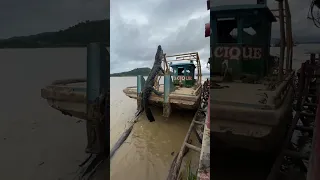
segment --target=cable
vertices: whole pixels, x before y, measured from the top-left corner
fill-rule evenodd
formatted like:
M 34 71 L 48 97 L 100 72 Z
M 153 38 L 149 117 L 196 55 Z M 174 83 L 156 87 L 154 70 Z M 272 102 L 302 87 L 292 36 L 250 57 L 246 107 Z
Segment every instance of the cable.
M 312 0 L 312 2 L 311 2 L 307 18 L 313 21 L 314 25 L 319 28 L 320 28 L 320 0 Z

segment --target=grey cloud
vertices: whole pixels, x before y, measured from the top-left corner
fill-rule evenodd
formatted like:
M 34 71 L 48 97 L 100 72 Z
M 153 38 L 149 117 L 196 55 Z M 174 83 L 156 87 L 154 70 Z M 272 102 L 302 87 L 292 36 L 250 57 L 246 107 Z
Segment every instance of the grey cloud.
M 162 44 L 164 51 L 168 54 L 192 51 L 198 51 L 202 60 L 202 64 L 204 67 L 210 54 L 209 47 L 209 38 L 204 38 L 204 24 L 210 21 L 207 13 L 205 0 L 201 1 L 171 0 L 139 0 L 135 1 L 125 0 L 111 1 L 111 27 L 118 27 L 111 30 L 111 56 L 112 60 L 111 67 L 111 72 L 116 72 L 144 66 L 151 66 L 157 44 Z M 319 37 L 319 29 L 315 28 L 311 21 L 307 20 L 307 15 L 310 3 L 307 1 L 293 0 L 289 0 L 292 17 L 292 21 L 294 37 L 305 36 L 303 35 Z M 215 0 L 215 5 L 230 4 L 253 3 L 257 0 Z M 279 27 L 279 23 L 273 23 L 272 37 L 278 37 Z M 276 1 L 272 0 L 267 0 L 269 9 L 277 9 L 278 5 Z M 203 16 L 191 19 L 187 17 L 192 14 L 196 14 L 203 13 Z M 149 38 L 155 35 L 157 33 L 157 37 Z M 124 17 L 129 17 L 130 21 Z
M 169 0 L 155 1 L 140 0 L 136 1 L 119 0 L 111 2 L 111 50 L 111 72 L 118 72 L 140 67 L 151 67 L 154 57 L 157 45 L 161 44 L 166 54 L 173 54 L 198 51 L 202 60 L 202 64 L 205 65 L 209 56 L 209 38 L 204 38 L 204 27 L 205 23 L 209 22 L 209 11 L 206 10 L 206 2 L 178 0 L 174 1 Z
M 310 37 L 314 36 L 315 37 L 320 38 L 319 29 L 314 26 L 312 22 L 312 21 L 307 19 L 308 11 L 309 11 L 310 1 L 290 0 L 289 0 L 289 4 L 292 18 L 292 22 L 293 36 L 300 39 L 304 37 L 306 35 Z M 273 24 L 273 36 L 275 37 L 279 37 L 279 24 L 278 22 Z M 271 1 L 269 0 L 269 1 L 268 5 L 270 9 L 278 9 L 278 4 L 275 0 Z M 275 13 L 276 15 L 279 13 Z
M 0 38 L 5 38 L 13 36 L 28 35 L 44 32 L 60 30 L 81 21 L 88 20 L 103 19 L 107 17 L 111 11 L 111 72 L 116 72 L 128 70 L 139 67 L 146 66 L 150 67 L 158 44 L 162 45 L 165 52 L 169 54 L 186 52 L 191 51 L 199 51 L 203 66 L 209 56 L 209 38 L 204 38 L 204 24 L 209 22 L 209 11 L 206 10 L 206 0 L 199 1 L 189 0 L 111 0 L 111 9 L 109 3 L 105 0 L 70 0 L 66 1 L 62 0 L 51 1 L 33 0 L 26 1 L 22 0 L 0 1 Z M 307 17 L 310 1 L 294 0 L 289 0 L 292 14 L 293 30 L 295 37 L 301 37 L 308 36 L 319 38 L 319 31 Z M 215 0 L 215 3 L 227 3 L 232 4 L 237 3 L 254 2 L 257 0 Z M 277 2 L 274 0 L 268 0 L 268 6 L 272 9 L 277 9 Z M 277 37 L 279 29 L 278 23 L 273 24 L 273 36 Z

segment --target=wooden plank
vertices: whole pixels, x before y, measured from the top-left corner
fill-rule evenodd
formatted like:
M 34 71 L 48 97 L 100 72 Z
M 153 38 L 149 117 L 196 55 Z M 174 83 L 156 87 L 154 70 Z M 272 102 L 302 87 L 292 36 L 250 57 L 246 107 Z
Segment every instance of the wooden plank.
M 298 130 L 305 132 L 313 132 L 313 127 L 308 127 L 299 125 L 298 127 L 297 125 L 295 129 Z
M 205 123 L 204 122 L 194 121 L 195 123 L 201 125 L 205 125 Z
M 287 44 L 286 61 L 286 70 L 292 70 L 292 64 L 293 48 L 293 44 L 292 29 L 291 16 L 290 7 L 288 1 L 289 0 L 284 0 L 285 5 L 286 21 L 286 26 Z
M 103 44 L 99 43 L 90 43 L 87 48 L 87 81 L 86 85 L 87 111 L 88 119 L 92 119 L 92 121 L 87 121 L 86 124 L 87 129 L 88 145 L 86 151 L 93 153 L 103 153 L 105 150 L 104 146 L 109 146 L 107 141 L 109 132 L 104 130 L 108 127 L 103 126 L 105 125 L 108 126 L 109 122 L 104 123 L 103 119 L 101 122 L 102 114 L 104 112 L 98 113 L 96 107 L 100 100 L 101 95 L 105 95 L 109 91 L 109 87 L 110 83 L 109 73 L 106 69 L 108 63 L 107 61 L 109 57 L 107 56 L 108 54 L 107 50 Z M 95 135 L 91 134 L 95 131 Z M 96 141 L 92 142 L 94 138 Z
M 138 97 L 140 93 L 141 93 L 145 83 L 145 80 L 143 76 L 142 75 L 138 75 L 137 78 L 137 95 Z
M 307 155 L 303 154 L 303 153 L 290 150 L 285 150 L 284 153 L 284 155 L 292 157 L 298 159 L 307 159 L 310 157 Z
M 172 111 L 170 101 L 170 94 L 173 90 L 173 88 L 172 79 L 170 74 L 166 74 L 164 77 L 164 91 L 163 108 L 163 116 L 165 117 L 169 117 Z
M 100 43 L 90 43 L 87 48 L 87 72 L 86 95 L 86 106 L 87 119 L 92 118 L 92 121 L 86 121 L 87 139 L 88 143 L 86 149 L 87 153 L 93 154 L 92 158 L 89 157 L 90 160 L 84 162 L 82 170 L 80 171 L 81 177 L 80 179 L 90 179 L 95 172 L 97 167 L 109 156 L 109 144 L 110 146 L 109 137 L 109 106 L 109 87 L 110 83 L 109 72 L 109 65 L 110 55 L 104 44 Z
M 104 92 L 108 91 L 109 83 L 109 75 L 106 70 L 107 64 L 106 59 L 107 61 L 107 53 L 105 47 L 103 46 L 99 43 L 92 43 L 88 45 L 87 52 L 87 99 L 89 103 L 91 103 L 97 99 L 95 98 L 98 98 L 102 92 Z
M 297 111 L 301 111 L 302 107 L 303 92 L 304 90 L 306 80 L 305 79 L 305 75 L 306 63 L 302 63 L 300 70 L 299 82 L 298 93 L 298 98 L 297 96 L 298 102 L 297 100 L 296 107 Z
M 280 54 L 279 67 L 278 80 L 281 81 L 283 80 L 283 71 L 284 63 L 285 39 L 285 29 L 284 24 L 285 26 L 284 20 L 283 3 L 283 1 L 279 1 L 278 4 L 279 11 L 280 35 Z
M 293 132 L 298 121 L 300 117 L 300 112 L 296 112 L 296 113 L 292 121 L 292 123 L 288 131 L 288 133 L 285 140 L 283 144 L 282 150 L 278 156 L 271 170 L 269 176 L 268 174 L 267 180 L 272 180 L 276 179 L 278 173 L 282 164 L 285 153 L 285 149 L 286 150 L 289 143 L 291 139 Z
M 171 175 L 168 175 L 172 178 L 169 180 L 177 180 L 181 165 L 183 156 L 183 153 L 186 147 L 186 141 L 187 143 L 189 139 L 194 126 L 194 122 L 196 118 L 197 114 L 197 112 L 193 119 L 191 123 L 187 133 L 183 142 L 184 142 L 180 150 L 172 172 L 171 171 Z
M 317 95 L 313 94 L 308 94 L 308 97 L 317 97 Z
M 319 180 L 320 178 L 320 141 L 319 143 L 320 137 L 320 107 L 319 109 L 320 101 L 318 101 L 318 106 L 316 114 L 315 122 L 315 126 L 313 134 L 312 145 L 312 149 L 310 158 L 309 163 L 308 171 L 307 176 L 307 180 Z
M 317 104 L 315 103 L 305 103 L 304 106 L 306 106 L 317 107 Z
M 301 116 L 308 117 L 315 117 L 316 115 L 312 113 L 305 112 L 301 112 Z
M 198 152 L 201 152 L 201 148 L 200 148 L 188 143 L 184 143 L 186 144 L 184 145 L 190 149 L 194 150 Z
M 198 174 L 197 176 L 199 180 L 209 180 L 210 178 L 210 103 L 209 104 L 208 102 L 207 113 L 207 117 L 205 121 L 206 127 L 205 125 L 203 135 L 202 142 L 202 146 L 200 154 L 200 159 L 199 163 Z M 210 102 L 210 95 L 209 94 L 208 101 L 209 102 Z M 205 89 L 205 84 L 204 87 Z

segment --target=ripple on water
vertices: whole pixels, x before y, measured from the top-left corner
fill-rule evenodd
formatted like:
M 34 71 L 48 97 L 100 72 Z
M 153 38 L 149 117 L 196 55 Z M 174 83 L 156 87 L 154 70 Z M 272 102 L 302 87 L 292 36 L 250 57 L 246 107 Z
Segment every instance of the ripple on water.
M 111 163 L 111 178 L 122 180 L 127 178 L 144 180 L 155 179 L 165 179 L 175 154 L 179 152 L 181 146 L 190 124 L 193 114 L 194 113 L 186 112 L 190 114 L 190 118 L 181 118 L 180 113 L 173 113 L 171 117 L 167 120 L 161 116 L 161 109 L 152 108 L 156 121 L 151 124 L 143 114 L 140 118 L 139 121 L 135 124 L 131 134 L 123 145 L 114 156 Z
M 120 147 L 113 157 L 111 163 L 111 179 L 124 180 L 130 179 L 149 180 L 162 180 L 166 178 L 173 159 L 180 149 L 194 114 L 194 112 L 174 111 L 167 121 L 162 115 L 162 108 L 152 108 L 153 115 L 155 116 L 156 121 L 151 124 L 143 114 L 139 119 L 125 143 Z M 128 98 L 123 92 L 122 90 L 129 86 L 135 86 L 136 82 L 136 77 L 112 77 L 110 82 L 111 86 L 110 93 L 110 108 L 111 146 L 116 142 L 127 125 L 127 122 L 133 119 L 137 107 L 136 100 Z M 190 151 L 187 155 L 185 159 L 191 159 L 194 152 Z M 197 142 L 195 136 L 192 136 L 193 142 Z M 194 161 L 197 167 L 197 159 Z

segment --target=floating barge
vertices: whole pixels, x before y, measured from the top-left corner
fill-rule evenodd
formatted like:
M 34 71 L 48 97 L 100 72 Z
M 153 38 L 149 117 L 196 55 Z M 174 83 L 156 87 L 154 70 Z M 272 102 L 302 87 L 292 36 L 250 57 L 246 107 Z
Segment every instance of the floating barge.
M 182 109 L 187 109 L 196 110 L 198 107 L 198 103 L 200 95 L 201 87 L 202 86 L 198 86 L 196 89 L 188 88 L 178 88 L 173 92 L 170 93 L 169 98 L 170 98 L 170 102 L 173 108 Z M 137 87 L 135 86 L 133 87 L 128 87 L 122 91 L 127 95 L 127 96 L 131 98 L 138 99 Z M 156 105 L 161 106 L 165 99 L 154 94 L 150 97 L 150 103 Z M 158 91 L 164 93 L 164 84 L 161 84 Z
M 107 58 L 109 58 L 109 47 L 107 47 L 101 43 L 90 43 L 87 48 L 87 78 L 80 78 L 57 80 L 53 82 L 49 85 L 41 89 L 41 97 L 47 100 L 48 104 L 53 108 L 60 111 L 62 114 L 71 116 L 85 120 L 91 121 L 100 118 L 102 113 L 97 104 L 101 103 L 100 96 L 109 92 L 108 86 L 109 78 L 109 74 L 106 73 L 107 71 L 101 69 L 101 67 L 107 67 Z M 98 93 L 102 91 L 105 93 Z
M 86 96 L 86 85 L 87 87 L 86 79 L 68 79 L 64 80 L 58 80 L 53 82 L 49 85 L 41 89 L 41 97 L 47 100 L 48 104 L 53 108 L 61 112 L 66 115 L 73 116 L 85 120 L 89 120 L 86 112 L 87 104 L 86 106 L 87 101 Z
M 166 73 L 164 76 L 158 75 L 155 81 L 155 89 L 163 93 L 164 93 L 162 97 L 158 96 L 153 93 L 150 98 L 150 104 L 157 106 L 163 106 L 164 109 L 163 114 L 167 118 L 171 112 L 171 108 L 178 109 L 197 110 L 199 106 L 202 86 L 201 83 L 201 66 L 199 56 L 197 52 L 193 53 L 188 53 L 166 56 L 168 55 L 164 55 L 163 64 L 163 68 Z M 125 88 L 123 91 L 128 97 L 136 99 L 139 106 L 141 100 L 140 95 L 145 81 L 143 76 L 139 75 L 137 77 L 137 86 Z M 164 77 L 164 84 L 160 84 L 161 77 Z M 187 62 L 172 64 L 177 61 L 189 61 Z M 197 68 L 197 73 L 195 76 L 195 71 Z M 196 79 L 194 78 L 196 75 Z

